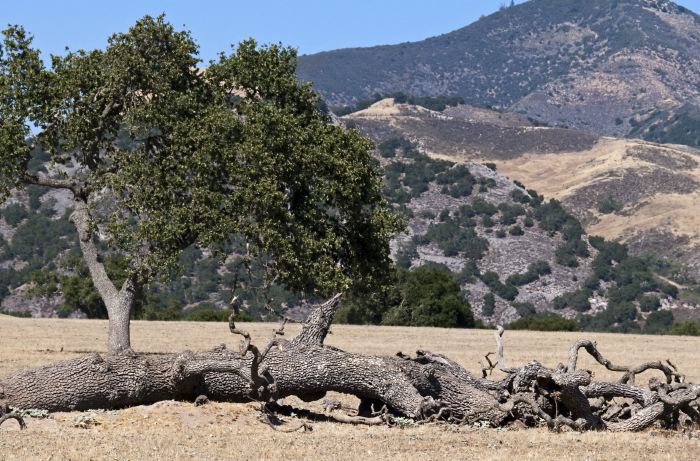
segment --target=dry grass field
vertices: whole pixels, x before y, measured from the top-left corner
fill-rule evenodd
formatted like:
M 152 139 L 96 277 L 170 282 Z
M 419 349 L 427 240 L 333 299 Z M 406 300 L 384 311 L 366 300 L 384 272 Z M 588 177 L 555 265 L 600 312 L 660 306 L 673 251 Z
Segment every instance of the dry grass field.
M 28 430 L 20 432 L 12 421 L 0 427 L 0 459 L 84 460 L 93 459 L 138 460 L 209 460 L 232 459 L 257 460 L 326 459 L 330 460 L 371 458 L 412 460 L 451 459 L 623 459 L 627 460 L 650 459 L 700 459 L 700 438 L 654 430 L 642 434 L 572 433 L 553 434 L 544 429 L 502 430 L 469 427 L 427 426 L 402 428 L 360 427 L 327 423 L 314 423 L 312 432 L 288 434 L 274 431 L 258 420 L 254 404 L 212 404 L 197 408 L 191 402 L 162 402 L 148 407 L 136 407 L 113 412 L 55 414 L 46 419 L 28 419 Z M 671 358 L 695 382 L 700 382 L 700 338 L 571 333 L 507 332 L 505 337 L 506 355 L 509 366 L 535 359 L 551 366 L 565 360 L 569 346 L 578 338 L 585 336 L 597 341 L 602 352 L 614 362 L 629 364 L 655 359 Z M 98 321 L 34 319 L 19 319 L 0 315 L 0 377 L 21 369 L 73 357 L 86 352 L 103 351 L 107 323 Z M 492 332 L 484 331 L 419 328 L 335 326 L 326 343 L 348 350 L 370 354 L 393 354 L 400 350 L 410 352 L 423 348 L 446 354 L 476 373 L 479 369 L 478 360 L 494 346 Z M 226 324 L 170 322 L 133 322 L 133 345 L 138 351 L 159 352 L 207 349 L 223 342 L 233 344 L 239 340 L 230 335 Z M 255 339 L 262 343 L 269 337 L 273 324 L 246 324 Z M 597 378 L 613 378 L 611 374 L 587 359 L 581 365 L 594 370 Z M 291 336 L 299 327 L 292 324 L 288 329 Z M 85 429 L 77 423 L 87 420 L 91 422 Z

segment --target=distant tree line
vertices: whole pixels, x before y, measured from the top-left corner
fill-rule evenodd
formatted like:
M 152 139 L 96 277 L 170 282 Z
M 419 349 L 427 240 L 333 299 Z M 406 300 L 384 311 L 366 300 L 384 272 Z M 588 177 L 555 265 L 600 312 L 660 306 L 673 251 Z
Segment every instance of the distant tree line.
M 362 99 L 353 105 L 332 108 L 332 110 L 336 115 L 341 116 L 347 115 L 367 108 L 379 101 L 386 98 L 393 98 L 397 104 L 409 104 L 423 107 L 427 109 L 440 112 L 451 106 L 455 106 L 466 103 L 462 97 L 441 95 L 437 96 L 419 96 L 409 95 L 402 92 L 396 92 L 391 94 L 383 95 L 376 93 L 370 98 L 366 99 Z

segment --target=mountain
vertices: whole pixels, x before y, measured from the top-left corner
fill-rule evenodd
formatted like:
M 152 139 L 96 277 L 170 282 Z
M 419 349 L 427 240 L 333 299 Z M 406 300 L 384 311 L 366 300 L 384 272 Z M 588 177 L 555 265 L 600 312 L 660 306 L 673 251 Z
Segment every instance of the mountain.
M 332 107 L 349 105 L 377 94 L 388 95 L 398 92 L 419 96 L 460 96 L 468 105 L 496 108 L 528 117 L 553 126 L 571 127 L 600 135 L 633 136 L 650 140 L 700 146 L 700 133 L 697 128 L 700 117 L 700 16 L 667 0 L 532 0 L 487 16 L 464 28 L 415 43 L 337 50 L 299 57 L 298 78 L 310 81 Z
M 512 114 L 460 105 L 438 112 L 406 104 L 397 104 L 391 99 L 384 99 L 364 110 L 341 117 L 343 122 L 380 143 L 396 138 L 404 138 L 416 143 L 429 157 L 457 162 L 492 162 L 500 172 L 512 179 L 535 189 L 546 197 L 558 199 L 582 224 L 588 232 L 628 244 L 633 254 L 652 254 L 674 263 L 680 276 L 700 281 L 700 223 L 697 218 L 700 213 L 700 150 L 680 145 L 659 144 L 640 140 L 601 137 L 577 130 L 552 127 L 534 126 L 528 119 Z

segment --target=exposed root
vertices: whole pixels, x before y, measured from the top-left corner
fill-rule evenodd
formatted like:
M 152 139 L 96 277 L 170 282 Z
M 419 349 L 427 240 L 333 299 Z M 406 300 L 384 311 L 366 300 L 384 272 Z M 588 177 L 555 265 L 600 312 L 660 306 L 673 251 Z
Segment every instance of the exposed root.
M 666 377 L 667 383 L 676 382 L 681 383 L 685 381 L 685 376 L 679 373 L 676 367 L 668 360 L 668 366 L 662 363 L 661 361 L 644 363 L 636 367 L 622 366 L 614 365 L 598 351 L 596 343 L 588 340 L 580 340 L 573 345 L 569 353 L 569 360 L 567 370 L 571 372 L 576 370 L 579 349 L 583 348 L 599 363 L 611 371 L 624 372 L 624 374 L 620 380 L 621 384 L 634 384 L 636 375 L 651 369 L 661 370 Z

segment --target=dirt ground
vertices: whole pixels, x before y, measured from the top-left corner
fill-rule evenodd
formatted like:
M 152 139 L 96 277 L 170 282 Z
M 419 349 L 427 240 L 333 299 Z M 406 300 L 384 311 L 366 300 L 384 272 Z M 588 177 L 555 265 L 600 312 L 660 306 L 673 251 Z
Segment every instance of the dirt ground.
M 0 460 L 79 460 L 102 459 L 129 460 L 211 460 L 380 459 L 429 460 L 439 458 L 462 459 L 540 459 L 577 460 L 700 459 L 700 435 L 670 433 L 655 429 L 641 434 L 573 433 L 554 434 L 544 429 L 491 429 L 447 426 L 363 427 L 326 423 L 312 423 L 312 432 L 278 433 L 259 421 L 255 404 L 231 404 L 215 403 L 197 408 L 190 402 L 167 402 L 113 411 L 58 413 L 44 419 L 28 418 L 28 430 L 20 432 L 13 421 L 0 427 Z M 700 338 L 574 333 L 514 332 L 506 332 L 505 343 L 508 365 L 517 365 L 535 359 L 549 365 L 565 361 L 569 347 L 577 338 L 586 337 L 596 340 L 602 352 L 615 363 L 634 364 L 644 361 L 671 358 L 692 381 L 700 383 Z M 73 357 L 83 353 L 104 350 L 106 323 L 99 321 L 35 319 L 22 319 L 0 316 L 0 377 L 25 368 Z M 481 357 L 495 347 L 491 331 L 418 328 L 335 326 L 326 343 L 348 350 L 370 354 L 393 354 L 398 351 L 411 352 L 421 348 L 448 355 L 477 374 Z M 239 340 L 231 336 L 225 324 L 181 322 L 133 322 L 133 345 L 138 351 L 159 352 L 208 349 L 220 343 L 234 344 Z M 273 329 L 273 324 L 255 323 L 245 325 L 259 342 L 265 342 Z M 613 378 L 614 374 L 602 369 L 586 357 L 580 366 L 595 370 L 597 379 Z M 285 427 L 294 428 L 300 422 L 287 417 Z M 291 324 L 287 334 L 292 336 L 299 326 Z M 347 403 L 354 404 L 352 397 L 340 396 Z M 320 410 L 319 404 L 306 404 L 310 408 Z M 288 403 L 301 406 L 300 402 L 288 398 Z

